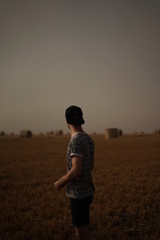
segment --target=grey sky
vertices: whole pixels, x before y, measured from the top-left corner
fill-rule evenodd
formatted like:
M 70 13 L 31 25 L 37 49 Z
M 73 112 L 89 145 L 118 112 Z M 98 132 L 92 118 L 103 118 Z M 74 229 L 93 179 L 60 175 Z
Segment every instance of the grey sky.
M 122 129 L 126 132 L 142 131 L 151 132 L 160 127 L 160 113 L 159 109 L 160 97 L 160 20 L 160 1 L 152 0 L 148 1 L 138 0 L 86 1 L 67 0 L 59 1 L 36 1 L 0 0 L 0 27 L 1 31 L 0 48 L 0 130 L 18 132 L 22 129 L 30 129 L 36 133 L 49 130 L 61 129 L 68 131 L 65 123 L 64 112 L 67 107 L 73 104 L 82 107 L 86 122 L 84 129 L 89 132 L 103 132 L 106 127 L 117 127 Z

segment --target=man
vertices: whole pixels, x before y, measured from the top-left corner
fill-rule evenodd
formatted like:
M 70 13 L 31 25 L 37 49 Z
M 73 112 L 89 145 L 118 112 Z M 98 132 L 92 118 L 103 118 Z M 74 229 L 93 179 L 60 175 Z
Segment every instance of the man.
M 68 126 L 70 130 L 71 136 L 67 151 L 67 174 L 63 176 L 53 184 L 58 191 L 67 184 L 66 196 L 69 197 L 70 201 L 72 218 L 72 222 L 75 230 L 76 235 L 79 240 L 92 240 L 89 231 L 89 208 L 92 201 L 93 196 L 94 192 L 94 184 L 93 184 L 91 172 L 93 168 L 94 162 L 94 142 L 88 134 L 83 131 L 82 126 L 85 122 L 83 118 L 83 114 L 81 108 L 75 106 L 71 106 L 66 109 L 65 115 Z

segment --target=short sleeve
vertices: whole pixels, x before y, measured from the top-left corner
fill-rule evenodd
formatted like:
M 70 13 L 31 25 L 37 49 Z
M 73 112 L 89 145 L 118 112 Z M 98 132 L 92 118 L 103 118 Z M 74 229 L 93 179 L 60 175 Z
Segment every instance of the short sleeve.
M 76 156 L 83 157 L 83 147 L 81 143 L 81 142 L 76 139 L 75 140 L 74 142 L 73 140 L 71 151 L 70 157 L 71 155 L 71 157 Z

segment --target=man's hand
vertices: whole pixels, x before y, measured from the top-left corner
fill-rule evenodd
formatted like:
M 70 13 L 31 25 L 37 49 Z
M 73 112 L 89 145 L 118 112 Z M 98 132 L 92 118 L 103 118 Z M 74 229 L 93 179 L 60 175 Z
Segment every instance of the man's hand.
M 60 181 L 58 179 L 55 183 L 54 181 L 54 186 L 57 191 L 60 191 L 61 187 Z
M 64 181 L 62 176 L 60 179 L 54 182 L 54 186 L 57 191 L 60 191 L 63 186 L 64 186 Z

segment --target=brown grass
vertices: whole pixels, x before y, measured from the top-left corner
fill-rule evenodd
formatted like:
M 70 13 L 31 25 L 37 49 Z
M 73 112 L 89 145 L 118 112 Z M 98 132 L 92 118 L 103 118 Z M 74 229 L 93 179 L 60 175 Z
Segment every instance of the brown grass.
M 69 202 L 65 194 L 65 188 L 59 193 L 54 191 L 53 183 L 55 179 L 66 173 L 66 150 L 69 139 L 67 136 L 47 138 L 48 137 L 35 137 L 32 139 L 22 139 L 15 137 L 0 137 L 0 206 L 1 210 L 0 221 L 0 239 L 3 240 L 58 240 L 74 239 L 74 235 L 71 220 Z M 155 136 L 129 137 L 123 137 L 106 141 L 103 136 L 94 136 L 94 140 L 96 145 L 95 154 L 95 169 L 93 172 L 93 176 L 96 189 L 96 193 L 91 208 L 91 223 L 90 225 L 93 238 L 97 240 L 116 239 L 131 239 L 156 240 L 160 239 L 160 136 L 156 135 Z

